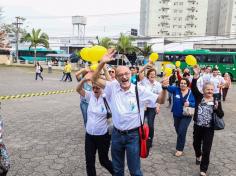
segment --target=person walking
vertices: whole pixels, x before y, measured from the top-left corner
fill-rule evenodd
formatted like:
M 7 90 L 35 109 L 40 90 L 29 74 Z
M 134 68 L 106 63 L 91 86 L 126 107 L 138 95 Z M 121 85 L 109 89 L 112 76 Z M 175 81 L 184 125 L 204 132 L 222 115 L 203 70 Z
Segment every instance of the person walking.
M 64 81 L 66 82 L 68 78 L 70 82 L 72 82 L 71 71 L 72 71 L 72 67 L 70 62 L 68 61 L 66 61 L 65 69 L 66 77 Z
M 213 96 L 215 87 L 214 88 L 214 83 L 210 82 L 205 83 L 203 86 L 203 93 L 200 92 L 197 86 L 197 81 L 199 77 L 200 73 L 200 70 L 198 66 L 195 66 L 194 71 L 194 76 L 191 89 L 196 100 L 195 112 L 194 114 L 193 141 L 193 145 L 195 153 L 196 159 L 196 164 L 201 166 L 200 167 L 200 176 L 206 176 L 210 160 L 210 154 L 213 141 L 214 133 L 214 129 L 212 125 L 212 113 L 214 112 L 221 118 L 225 115 L 222 109 L 221 102 L 219 101 Z
M 226 99 L 226 95 L 227 97 L 228 90 L 231 86 L 232 82 L 231 84 L 231 79 L 228 73 L 225 73 L 224 75 L 224 79 L 225 83 L 222 90 L 223 96 L 223 101 L 227 100 Z
M 149 129 L 149 134 L 150 146 L 152 147 L 153 140 L 154 134 L 154 121 L 157 113 L 158 114 L 160 111 L 160 104 L 156 103 L 152 104 L 153 103 L 149 103 L 146 105 L 146 109 L 144 113 L 148 123 Z M 157 95 L 161 93 L 162 89 L 162 87 L 160 83 L 156 81 L 157 73 L 155 69 L 153 68 L 147 71 L 147 76 L 143 78 L 140 82 L 141 85 L 145 87 L 150 91 Z
M 83 84 L 91 80 L 90 78 L 85 76 L 79 83 L 76 90 L 80 95 L 86 99 L 88 103 L 87 118 L 86 130 L 85 141 L 85 147 L 86 167 L 87 175 L 90 176 L 96 176 L 95 162 L 96 160 L 96 151 L 98 151 L 99 160 L 101 165 L 108 170 L 111 175 L 113 174 L 112 162 L 109 160 L 108 153 L 109 152 L 111 136 L 108 133 L 107 113 L 106 106 L 105 106 L 102 94 L 102 89 L 96 85 L 94 84 L 93 83 L 92 90 L 94 91 L 87 91 L 83 89 Z
M 112 145 L 111 149 L 112 161 L 114 172 L 114 176 L 124 176 L 125 155 L 126 153 L 127 162 L 130 174 L 130 175 L 135 176 L 142 176 L 141 166 L 139 153 L 140 149 L 139 142 L 139 134 L 138 130 L 141 125 L 140 122 L 140 115 L 143 120 L 144 116 L 144 107 L 145 103 L 153 103 L 157 102 L 161 104 L 164 103 L 166 95 L 166 87 L 168 84 L 168 80 L 164 78 L 162 85 L 164 89 L 159 95 L 153 93 L 149 91 L 142 86 L 138 86 L 138 93 L 140 105 L 140 112 L 142 113 L 139 114 L 136 97 L 135 85 L 130 82 L 131 77 L 131 73 L 128 67 L 124 66 L 118 66 L 116 70 L 116 77 L 117 81 L 108 81 L 98 78 L 100 72 L 105 64 L 113 60 L 114 50 L 109 50 L 107 54 L 104 55 L 93 75 L 92 80 L 99 84 L 103 88 L 111 108 L 113 125 L 114 125 L 112 133 Z
M 35 74 L 36 72 L 35 80 L 37 80 L 39 75 L 40 79 L 41 77 L 41 80 L 43 80 L 42 73 L 43 69 L 41 65 L 40 65 L 38 61 L 35 66 Z
M 48 73 L 52 73 L 52 61 L 50 59 L 48 62 Z
M 183 113 L 183 108 L 186 107 L 195 107 L 195 100 L 193 95 L 190 89 L 189 88 L 190 83 L 188 79 L 186 78 L 181 78 L 178 88 L 177 86 L 168 86 L 167 89 L 172 95 L 173 97 L 173 102 L 172 109 L 174 121 L 174 125 L 177 135 L 176 149 L 175 156 L 178 157 L 182 156 L 185 144 L 187 130 L 192 118 L 191 116 L 185 116 Z

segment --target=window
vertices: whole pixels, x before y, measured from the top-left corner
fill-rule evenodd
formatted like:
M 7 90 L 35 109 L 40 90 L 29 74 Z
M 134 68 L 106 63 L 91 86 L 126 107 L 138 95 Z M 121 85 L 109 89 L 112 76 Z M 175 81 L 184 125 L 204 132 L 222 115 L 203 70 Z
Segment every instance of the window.
M 174 56 L 172 55 L 164 55 L 164 56 L 163 60 L 166 61 L 172 61 L 170 62 L 174 61 Z
M 208 55 L 205 60 L 205 62 L 212 63 L 217 63 L 219 59 L 219 55 Z
M 197 60 L 197 62 L 205 62 L 206 58 L 206 56 L 204 55 L 195 55 L 195 57 Z
M 224 56 L 220 56 L 219 64 L 220 63 L 229 64 L 233 64 L 233 56 L 231 55 L 222 55 Z

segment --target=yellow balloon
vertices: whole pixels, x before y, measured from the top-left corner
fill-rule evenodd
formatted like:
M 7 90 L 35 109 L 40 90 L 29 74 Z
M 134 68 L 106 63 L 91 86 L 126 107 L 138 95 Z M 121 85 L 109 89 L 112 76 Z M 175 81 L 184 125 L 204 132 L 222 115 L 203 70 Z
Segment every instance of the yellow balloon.
M 197 64 L 197 61 L 195 57 L 191 55 L 187 55 L 189 56 L 186 56 L 185 61 L 189 66 L 193 66 Z
M 107 53 L 107 49 L 105 47 L 96 45 L 96 46 L 91 47 L 91 58 L 88 60 L 91 62 L 97 62 L 101 60 L 103 56 Z
M 149 55 L 149 60 L 153 62 L 156 62 L 154 61 L 158 60 L 158 56 L 159 58 L 158 53 L 151 53 L 150 57 Z
M 175 65 L 177 66 L 175 67 L 180 67 L 181 63 L 180 61 L 176 61 Z
M 94 71 L 97 69 L 98 65 L 98 63 L 92 63 L 92 65 L 90 67 L 91 70 Z
M 89 60 L 90 56 L 90 48 L 83 48 L 82 50 L 81 48 L 80 54 L 81 58 L 85 61 L 91 61 Z
M 164 71 L 166 77 L 168 77 L 172 75 L 172 69 L 168 67 L 166 67 Z

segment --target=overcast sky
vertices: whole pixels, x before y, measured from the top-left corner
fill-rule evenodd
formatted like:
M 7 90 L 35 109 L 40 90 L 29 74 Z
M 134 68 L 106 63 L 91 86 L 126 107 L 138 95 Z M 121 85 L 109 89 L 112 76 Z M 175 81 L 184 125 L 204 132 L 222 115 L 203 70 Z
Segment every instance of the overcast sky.
M 28 26 L 27 29 L 29 30 L 34 27 L 36 28 L 40 28 L 51 36 L 71 36 L 73 33 L 72 21 L 71 16 L 78 15 L 87 17 L 86 36 L 113 36 L 117 35 L 121 32 L 125 33 L 131 29 L 129 28 L 139 28 L 139 22 L 140 0 L 61 0 L 63 1 L 55 0 L 42 0 L 38 1 L 28 0 L 0 0 L 0 7 L 2 7 L 4 12 L 3 14 L 5 23 L 11 23 L 15 21 L 15 16 L 21 16 L 25 18 L 24 26 Z

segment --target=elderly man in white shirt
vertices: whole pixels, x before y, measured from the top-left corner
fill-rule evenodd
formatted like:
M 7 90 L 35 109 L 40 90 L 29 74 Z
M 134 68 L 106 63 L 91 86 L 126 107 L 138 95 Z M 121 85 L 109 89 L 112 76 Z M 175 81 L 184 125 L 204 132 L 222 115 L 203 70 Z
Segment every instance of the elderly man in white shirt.
M 108 155 L 110 144 L 111 137 L 108 133 L 107 113 L 106 106 L 105 106 L 102 94 L 102 89 L 96 85 L 94 84 L 93 83 L 92 90 L 94 91 L 88 91 L 84 89 L 83 88 L 84 83 L 86 83 L 90 79 L 85 77 L 79 83 L 76 90 L 81 96 L 85 98 L 88 103 L 87 116 L 86 130 L 85 143 L 86 168 L 87 174 L 89 176 L 96 176 L 95 162 L 96 158 L 96 152 L 98 149 L 98 153 L 100 164 L 104 167 L 112 174 L 113 174 L 112 162 L 109 159 Z
M 115 176 L 124 176 L 124 158 L 126 153 L 128 167 L 129 171 L 132 176 L 141 176 L 143 175 L 141 170 L 139 152 L 139 136 L 138 129 L 140 126 L 140 118 L 137 103 L 135 89 L 135 85 L 131 83 L 130 79 L 131 77 L 131 73 L 128 67 L 124 66 L 118 66 L 116 70 L 116 77 L 117 81 L 106 81 L 98 78 L 99 73 L 103 67 L 107 62 L 111 61 L 115 51 L 111 50 L 105 55 L 104 55 L 97 69 L 93 75 L 93 80 L 103 88 L 106 95 L 109 100 L 110 105 L 112 113 L 113 124 L 114 126 L 112 134 L 112 146 L 111 150 L 112 158 L 112 162 Z M 153 103 L 157 102 L 161 104 L 164 103 L 166 96 L 166 88 L 169 82 L 168 79 L 164 79 L 162 85 L 164 90 L 158 95 L 151 92 L 146 89 L 142 86 L 138 86 L 138 93 L 139 97 L 141 118 L 143 119 L 144 115 L 144 105 L 147 103 Z

